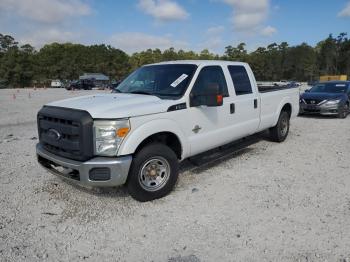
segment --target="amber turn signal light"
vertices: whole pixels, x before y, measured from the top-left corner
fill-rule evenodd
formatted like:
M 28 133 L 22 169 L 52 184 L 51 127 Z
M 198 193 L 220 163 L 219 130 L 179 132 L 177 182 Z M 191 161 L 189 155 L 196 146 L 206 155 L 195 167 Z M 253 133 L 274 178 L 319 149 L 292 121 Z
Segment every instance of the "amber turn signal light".
M 119 137 L 124 137 L 128 134 L 129 130 L 129 128 L 127 127 L 123 127 L 125 128 L 121 128 L 116 131 L 116 135 Z

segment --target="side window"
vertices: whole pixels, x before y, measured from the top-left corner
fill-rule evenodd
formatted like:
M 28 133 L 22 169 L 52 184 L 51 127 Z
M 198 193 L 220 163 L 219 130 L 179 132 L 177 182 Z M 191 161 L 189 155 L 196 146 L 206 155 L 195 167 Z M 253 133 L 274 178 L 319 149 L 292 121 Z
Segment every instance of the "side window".
M 233 83 L 235 91 L 237 96 L 240 95 L 250 94 L 252 93 L 252 89 L 250 80 L 245 68 L 242 66 L 228 66 L 228 69 L 230 73 Z
M 207 66 L 203 68 L 202 68 L 192 89 L 192 94 L 200 94 L 204 92 L 206 90 L 210 88 L 218 88 L 221 93 L 222 93 L 224 97 L 228 97 L 229 96 L 228 91 L 226 80 L 223 72 L 221 67 L 219 66 Z

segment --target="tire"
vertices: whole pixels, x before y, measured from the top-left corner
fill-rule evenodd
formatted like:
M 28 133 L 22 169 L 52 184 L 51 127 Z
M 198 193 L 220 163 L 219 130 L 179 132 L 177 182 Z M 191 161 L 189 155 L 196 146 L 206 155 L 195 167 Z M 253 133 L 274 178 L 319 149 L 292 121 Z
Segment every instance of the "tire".
M 277 142 L 283 142 L 287 137 L 289 132 L 290 122 L 290 117 L 288 112 L 284 111 L 283 110 L 280 114 L 277 124 L 274 127 L 270 128 L 270 137 L 272 141 Z
M 173 150 L 172 150 L 166 145 L 159 143 L 153 143 L 147 145 L 138 152 L 132 162 L 127 182 L 128 193 L 135 199 L 141 202 L 149 201 L 163 197 L 170 193 L 175 185 L 178 177 L 179 165 L 177 157 Z
M 339 111 L 338 118 L 345 119 L 347 116 L 349 112 L 349 105 L 347 102 L 343 107 L 341 111 L 340 113 Z

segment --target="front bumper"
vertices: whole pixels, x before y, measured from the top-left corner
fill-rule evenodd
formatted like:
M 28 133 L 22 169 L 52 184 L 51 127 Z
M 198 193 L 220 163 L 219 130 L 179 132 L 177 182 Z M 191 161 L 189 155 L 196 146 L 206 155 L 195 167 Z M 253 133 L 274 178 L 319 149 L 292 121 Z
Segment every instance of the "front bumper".
M 41 144 L 37 144 L 36 151 L 39 163 L 46 169 L 52 173 L 79 185 L 90 187 L 110 187 L 122 185 L 126 182 L 132 160 L 132 156 L 125 156 L 113 158 L 103 157 L 97 157 L 85 162 L 81 162 L 61 157 L 53 154 L 44 149 Z
M 341 109 L 341 108 L 338 104 L 330 106 L 320 105 L 313 105 L 302 103 L 300 105 L 300 113 L 305 114 L 311 114 L 330 115 L 337 115 Z

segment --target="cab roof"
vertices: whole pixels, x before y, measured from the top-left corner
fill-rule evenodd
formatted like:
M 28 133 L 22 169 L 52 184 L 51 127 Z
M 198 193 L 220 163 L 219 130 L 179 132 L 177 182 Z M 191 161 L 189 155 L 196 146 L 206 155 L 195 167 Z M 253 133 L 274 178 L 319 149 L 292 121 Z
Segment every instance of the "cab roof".
M 242 62 L 231 61 L 217 60 L 178 60 L 174 61 L 166 61 L 152 64 L 148 64 L 147 66 L 152 65 L 156 65 L 175 64 L 194 64 L 198 66 L 213 65 L 219 65 L 223 66 L 232 65 L 239 65 L 246 66 L 249 64 Z

